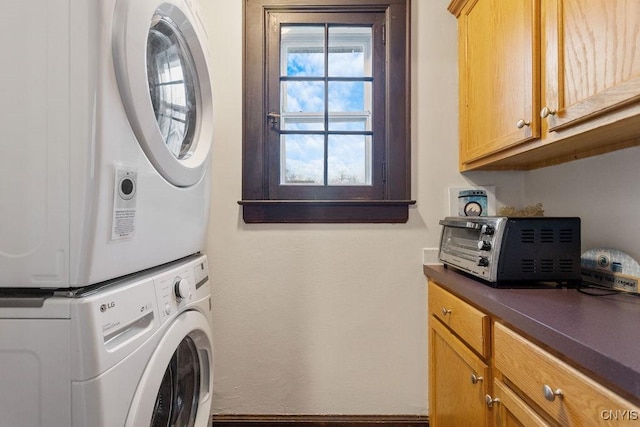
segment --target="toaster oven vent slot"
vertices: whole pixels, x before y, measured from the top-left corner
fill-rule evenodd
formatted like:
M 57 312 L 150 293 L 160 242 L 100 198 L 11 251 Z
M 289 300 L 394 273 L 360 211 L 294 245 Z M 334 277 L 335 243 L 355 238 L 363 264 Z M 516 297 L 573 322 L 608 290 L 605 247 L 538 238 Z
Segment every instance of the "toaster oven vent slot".
M 521 262 L 521 271 L 524 273 L 535 273 L 535 260 L 531 259 L 522 259 Z
M 554 260 L 552 259 L 542 259 L 544 260 L 540 260 L 540 271 L 544 273 L 553 273 L 554 271 Z
M 552 229 L 541 229 L 540 232 L 540 241 L 541 243 L 550 244 L 554 243 L 554 230 Z
M 573 269 L 574 264 L 572 259 L 560 259 L 559 262 L 559 271 L 565 273 L 570 273 L 574 272 L 574 267 Z
M 524 243 L 534 243 L 535 241 L 535 231 L 532 229 L 525 229 L 521 230 L 521 242 Z
M 574 234 L 572 229 L 562 229 L 560 230 L 559 231 L 559 241 L 562 243 L 572 243 Z

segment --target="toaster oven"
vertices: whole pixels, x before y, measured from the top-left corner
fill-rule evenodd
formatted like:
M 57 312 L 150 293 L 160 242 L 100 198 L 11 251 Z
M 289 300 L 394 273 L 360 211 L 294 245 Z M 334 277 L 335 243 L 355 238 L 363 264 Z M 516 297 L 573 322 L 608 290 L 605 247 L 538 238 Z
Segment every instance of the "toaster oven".
M 554 282 L 569 286 L 578 285 L 581 279 L 580 256 L 581 252 L 580 233 L 580 217 L 509 217 L 487 216 L 485 217 L 448 217 L 440 221 L 442 228 L 439 257 L 442 263 L 477 277 L 496 287 L 522 285 L 530 285 L 536 282 Z

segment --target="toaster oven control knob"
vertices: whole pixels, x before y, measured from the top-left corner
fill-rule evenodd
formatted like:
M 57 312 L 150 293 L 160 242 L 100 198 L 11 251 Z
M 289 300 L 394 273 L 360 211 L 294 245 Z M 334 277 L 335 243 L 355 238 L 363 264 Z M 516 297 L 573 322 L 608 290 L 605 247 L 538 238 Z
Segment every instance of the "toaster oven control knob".
M 486 257 L 482 257 L 484 256 L 480 257 L 479 256 L 478 263 L 477 261 L 478 266 L 485 267 L 489 265 L 489 259 Z
M 491 248 L 491 243 L 487 241 L 481 240 L 477 242 L 477 245 L 478 249 L 482 251 L 489 251 Z
M 481 233 L 485 235 L 493 235 L 495 230 L 493 226 L 485 224 L 486 225 L 483 225 L 481 229 Z

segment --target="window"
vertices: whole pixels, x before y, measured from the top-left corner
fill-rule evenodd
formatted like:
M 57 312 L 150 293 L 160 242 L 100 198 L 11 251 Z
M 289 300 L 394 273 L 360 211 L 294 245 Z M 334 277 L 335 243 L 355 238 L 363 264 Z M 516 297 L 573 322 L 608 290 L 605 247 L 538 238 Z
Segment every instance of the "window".
M 246 0 L 245 11 L 243 198 L 241 202 L 245 222 L 407 222 L 410 201 L 409 52 L 409 12 L 407 0 L 296 1 Z

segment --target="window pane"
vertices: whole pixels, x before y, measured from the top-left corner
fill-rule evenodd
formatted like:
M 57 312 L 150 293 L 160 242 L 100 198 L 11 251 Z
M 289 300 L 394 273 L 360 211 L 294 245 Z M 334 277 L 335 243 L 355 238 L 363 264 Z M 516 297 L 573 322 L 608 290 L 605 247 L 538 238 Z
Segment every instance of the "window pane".
M 359 135 L 330 135 L 328 142 L 328 177 L 329 185 L 371 185 L 371 137 Z
M 371 100 L 372 82 L 329 82 L 329 130 L 336 131 L 372 131 L 371 114 Z
M 285 81 L 281 83 L 281 114 L 292 113 L 311 112 L 320 113 L 324 112 L 324 81 Z
M 313 77 L 324 76 L 324 26 L 301 26 L 290 25 L 281 27 L 281 76 L 311 76 Z
M 371 46 L 372 31 L 371 27 L 355 27 L 335 26 L 329 28 L 328 75 L 332 77 L 372 77 Z
M 286 185 L 324 185 L 324 137 L 321 135 L 281 135 L 281 184 Z

